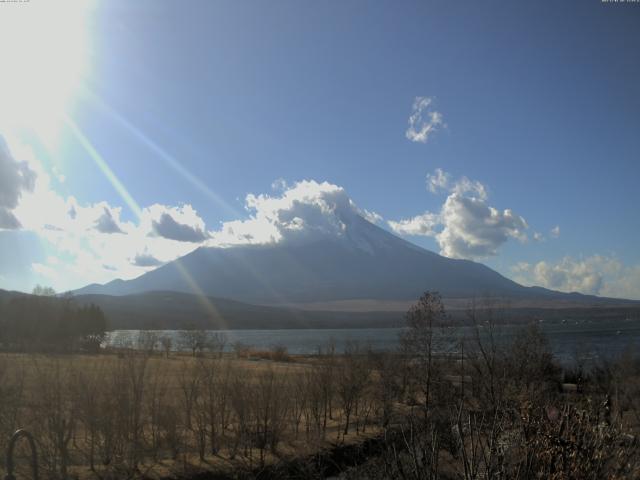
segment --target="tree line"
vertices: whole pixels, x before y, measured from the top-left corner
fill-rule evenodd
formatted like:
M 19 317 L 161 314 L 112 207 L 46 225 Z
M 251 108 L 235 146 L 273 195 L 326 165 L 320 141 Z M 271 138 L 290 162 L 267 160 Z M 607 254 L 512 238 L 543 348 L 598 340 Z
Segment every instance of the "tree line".
M 57 296 L 51 288 L 37 286 L 32 295 L 15 295 L 0 304 L 0 342 L 5 350 L 16 351 L 98 351 L 103 340 L 107 329 L 107 320 L 101 309 L 94 305 L 77 305 L 71 295 Z

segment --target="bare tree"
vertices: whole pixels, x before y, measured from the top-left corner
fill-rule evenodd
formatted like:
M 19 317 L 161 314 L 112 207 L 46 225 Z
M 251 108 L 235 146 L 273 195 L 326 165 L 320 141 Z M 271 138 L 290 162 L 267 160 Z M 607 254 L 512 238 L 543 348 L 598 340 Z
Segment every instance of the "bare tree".
M 411 371 L 414 372 L 413 379 L 420 390 L 422 397 L 425 420 L 428 413 L 433 393 L 433 385 L 439 375 L 435 358 L 437 345 L 436 330 L 444 325 L 447 318 L 441 296 L 434 292 L 426 292 L 420 298 L 417 303 L 410 308 L 406 315 L 407 331 L 401 335 L 401 341 L 407 354 L 411 357 L 415 364 Z
M 52 297 L 56 296 L 56 292 L 52 287 L 46 286 L 42 286 L 38 284 L 34 288 L 32 292 L 33 295 L 40 296 Z
M 467 310 L 467 316 L 472 326 L 472 337 L 467 346 L 468 362 L 474 374 L 474 386 L 483 407 L 487 409 L 497 409 L 501 407 L 505 399 L 505 394 L 507 370 L 507 364 L 506 353 L 507 341 L 504 337 L 497 314 L 495 300 L 487 296 L 479 303 L 475 298 L 471 300 Z
M 306 371 L 303 376 L 304 380 L 304 388 L 306 392 L 305 413 L 307 439 L 311 433 L 312 427 L 317 437 L 326 435 L 326 415 L 327 405 L 326 396 L 327 390 L 321 381 L 319 381 L 319 371 L 317 366 L 313 366 Z
M 37 394 L 36 419 L 40 434 L 43 457 L 46 466 L 52 476 L 56 477 L 67 478 L 70 459 L 70 447 L 76 425 L 77 413 L 71 397 L 71 375 L 67 366 L 57 359 L 47 366 L 39 363 L 34 364 L 37 375 Z
M 399 400 L 402 390 L 402 377 L 401 373 L 404 366 L 400 356 L 391 352 L 378 352 L 369 354 L 376 372 L 376 376 L 373 385 L 372 395 L 377 403 L 382 428 L 387 428 L 391 420 L 393 414 L 395 402 Z
M 207 333 L 205 330 L 197 329 L 188 329 L 180 331 L 180 342 L 182 347 L 187 349 L 191 351 L 194 357 L 198 354 L 202 353 L 206 347 L 207 343 Z
M 170 353 L 173 345 L 173 341 L 171 336 L 169 335 L 163 335 L 160 339 L 160 343 L 165 354 L 165 358 L 169 358 Z
M 102 407 L 102 396 L 103 392 L 102 385 L 106 373 L 103 364 L 96 365 L 92 364 L 76 368 L 73 374 L 73 394 L 76 405 L 75 411 L 82 426 L 87 448 L 86 455 L 91 471 L 95 471 L 96 467 L 96 457 L 100 442 Z
M 221 367 L 220 360 L 207 358 L 207 359 L 202 358 L 198 363 L 200 371 L 199 375 L 201 383 L 201 395 L 199 401 L 199 405 L 204 423 L 204 433 L 208 438 L 211 454 L 217 454 L 221 446 L 221 438 L 227 427 L 229 407 L 227 403 L 228 392 L 229 372 L 228 365 L 224 365 L 224 371 Z
M 224 351 L 227 344 L 227 339 L 226 335 L 222 332 L 209 332 L 208 336 L 205 334 L 206 339 L 205 342 L 205 348 L 212 354 L 219 359 L 221 357 Z
M 153 355 L 158 345 L 160 338 L 157 332 L 149 330 L 143 330 L 138 332 L 137 343 L 137 348 L 145 353 L 149 355 Z
M 340 364 L 338 370 L 338 376 L 337 389 L 345 419 L 343 434 L 348 435 L 351 416 L 355 409 L 356 415 L 358 403 L 370 379 L 370 371 L 366 355 L 356 343 L 348 342 Z
M 318 347 L 318 355 L 320 362 L 316 373 L 317 375 L 316 380 L 320 389 L 322 404 L 322 431 L 323 437 L 326 433 L 328 420 L 333 419 L 332 404 L 335 395 L 337 367 L 337 357 L 334 340 L 330 340 L 325 346 Z
M 258 448 L 260 455 L 260 464 L 264 466 L 265 458 L 265 452 L 267 448 L 274 454 L 286 427 L 286 421 L 289 403 L 289 399 L 287 395 L 285 379 L 286 374 L 276 373 L 272 367 L 258 373 L 255 384 L 252 389 L 251 416 L 252 443 Z
M 251 421 L 252 411 L 251 404 L 252 398 L 251 385 L 254 381 L 253 375 L 249 374 L 242 377 L 236 376 L 233 378 L 230 386 L 230 398 L 234 413 L 233 426 L 234 431 L 233 442 L 230 447 L 230 456 L 233 460 L 240 449 L 244 449 L 244 453 L 245 457 L 249 455 L 252 435 L 251 428 Z
M 288 395 L 290 399 L 290 417 L 296 437 L 298 436 L 303 416 L 307 408 L 308 399 L 307 380 L 303 373 L 296 373 L 291 375 L 287 387 Z
M 170 409 L 167 398 L 169 389 L 168 378 L 169 373 L 167 368 L 153 369 L 147 376 L 147 381 L 146 392 L 144 400 L 145 408 L 145 415 L 148 420 L 148 425 L 147 430 L 150 437 L 150 445 L 152 454 L 155 461 L 160 459 L 159 453 L 163 440 L 162 416 L 164 411 Z
M 552 352 L 547 338 L 536 324 L 531 324 L 517 331 L 508 351 L 507 362 L 511 383 L 519 395 L 536 405 L 541 406 L 558 390 L 559 376 L 560 370 L 554 361 Z
M 187 361 L 183 361 L 181 367 L 183 372 L 178 381 L 179 385 L 182 410 L 184 414 L 186 429 L 192 429 L 192 423 L 195 403 L 200 393 L 201 382 L 200 369 L 197 363 Z
M 144 407 L 145 375 L 147 371 L 148 357 L 130 352 L 117 360 L 109 378 L 110 384 L 110 393 L 112 400 L 110 407 L 113 413 L 111 424 L 106 426 L 112 441 L 111 452 L 122 460 L 122 468 L 132 475 L 137 472 L 139 463 L 141 459 L 145 425 Z

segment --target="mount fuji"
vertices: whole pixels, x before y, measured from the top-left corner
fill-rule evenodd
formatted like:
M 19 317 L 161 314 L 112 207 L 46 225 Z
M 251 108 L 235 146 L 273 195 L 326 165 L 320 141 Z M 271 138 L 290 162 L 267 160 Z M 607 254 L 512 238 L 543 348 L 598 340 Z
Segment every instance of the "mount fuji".
M 73 293 L 80 294 L 129 295 L 155 291 L 169 291 L 201 294 L 256 304 L 271 305 L 283 305 L 354 300 L 374 300 L 379 301 L 414 300 L 425 290 L 437 290 L 446 298 L 466 298 L 487 294 L 511 299 L 594 298 L 575 294 L 565 294 L 536 287 L 524 287 L 482 264 L 471 261 L 447 258 L 412 244 L 371 223 L 358 213 L 348 210 L 337 214 L 339 228 L 321 234 L 305 235 L 265 244 L 222 247 L 200 247 L 187 255 L 131 280 L 115 280 L 104 285 L 92 284 Z

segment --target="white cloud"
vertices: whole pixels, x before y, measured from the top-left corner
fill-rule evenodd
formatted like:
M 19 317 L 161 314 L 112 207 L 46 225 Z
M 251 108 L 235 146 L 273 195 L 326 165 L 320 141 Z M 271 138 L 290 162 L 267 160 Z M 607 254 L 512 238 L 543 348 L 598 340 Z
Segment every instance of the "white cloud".
M 441 224 L 440 215 L 429 212 L 407 219 L 397 221 L 389 221 L 388 223 L 392 230 L 401 235 L 411 235 L 436 236 L 438 232 L 438 228 Z
M 408 120 L 408 127 L 405 133 L 407 139 L 413 142 L 426 143 L 436 130 L 446 126 L 443 121 L 443 117 L 441 113 L 431 108 L 431 104 L 433 103 L 433 99 L 429 97 L 416 97 L 412 107 L 412 112 Z
M 199 245 L 193 241 L 180 241 L 176 239 L 195 240 L 198 235 L 203 242 L 208 238 L 204 223 L 190 205 L 175 207 L 156 205 L 143 209 L 142 217 L 134 221 L 122 220 L 122 209 L 103 202 L 92 204 L 81 204 L 73 196 L 65 197 L 56 192 L 52 185 L 50 176 L 28 147 L 12 138 L 7 140 L 7 151 L 12 154 L 12 164 L 18 165 L 29 177 L 28 188 L 23 188 L 11 197 L 17 201 L 14 209 L 14 200 L 4 202 L 12 207 L 12 211 L 6 210 L 22 229 L 36 233 L 43 241 L 43 245 L 51 254 L 46 260 L 32 264 L 32 271 L 41 278 L 37 281 L 50 283 L 60 291 L 79 287 L 92 282 L 105 282 L 116 278 L 131 279 L 160 264 L 173 260 L 190 252 Z M 0 195 L 6 195 L 17 190 L 5 189 L 8 176 L 2 175 Z M 174 222 L 162 222 L 164 213 Z M 158 231 L 154 230 L 154 219 L 161 227 Z M 6 164 L 4 157 L 0 162 L 0 168 Z
M 250 219 L 232 221 L 223 223 L 219 231 L 210 232 L 212 239 L 207 243 L 211 245 L 224 246 L 239 244 L 259 244 L 302 240 L 311 236 L 340 236 L 345 232 L 347 223 L 356 215 L 368 216 L 374 220 L 381 217 L 377 214 L 360 210 L 351 200 L 343 188 L 327 182 L 319 183 L 313 180 L 296 182 L 277 196 L 247 194 L 244 207 L 250 212 Z
M 451 193 L 462 195 L 470 194 L 479 199 L 483 201 L 487 200 L 488 194 L 486 187 L 482 183 L 478 181 L 473 181 L 469 179 L 465 176 L 464 176 L 453 184 L 450 189 Z
M 374 211 L 370 211 L 365 209 L 361 209 L 360 214 L 368 221 L 374 224 L 379 224 L 383 223 L 384 219 L 381 215 Z
M 178 241 L 200 243 L 208 239 L 204 221 L 200 218 L 195 210 L 191 205 L 187 204 L 177 207 L 173 207 L 157 204 L 155 204 L 144 209 L 142 213 L 142 218 L 141 222 L 149 228 L 150 234 L 156 235 L 164 238 Z
M 512 267 L 515 280 L 526 285 L 537 285 L 556 290 L 622 298 L 640 299 L 640 265 L 625 267 L 616 257 L 603 255 L 595 255 L 582 259 L 577 259 L 567 256 L 557 262 L 542 261 L 535 263 L 520 262 Z
M 21 197 L 25 193 L 33 190 L 35 182 L 36 174 L 29 166 L 26 161 L 17 161 L 13 156 L 3 137 L 0 135 L 0 229 L 17 229 L 21 227 L 21 224 L 13 211 L 17 207 Z
M 62 260 L 55 267 L 56 275 L 51 278 L 61 282 L 57 289 L 77 288 L 86 284 L 96 282 L 103 283 L 115 278 L 130 279 L 158 266 L 184 255 L 197 248 L 198 244 L 173 240 L 158 236 L 150 236 L 147 229 L 140 224 L 126 222 L 122 224 L 122 233 L 118 234 L 100 232 L 94 228 L 82 228 L 83 219 L 91 208 L 76 207 L 78 210 L 77 223 L 71 222 L 71 228 L 61 228 L 53 225 L 45 226 L 36 233 L 47 242 L 51 251 Z M 39 273 L 44 274 L 52 272 L 43 267 L 53 267 L 52 262 L 48 259 L 40 268 Z
M 480 181 L 471 181 L 468 177 L 464 176 L 452 183 L 451 174 L 440 168 L 436 168 L 433 173 L 428 173 L 426 179 L 426 186 L 429 191 L 434 194 L 442 192 L 463 194 L 471 194 L 484 200 L 488 199 L 488 193 L 486 188 Z
M 466 197 L 458 193 L 452 193 L 446 200 L 441 212 L 441 217 L 443 229 L 436 237 L 443 255 L 454 258 L 482 258 L 498 254 L 496 250 L 510 238 L 515 238 L 521 241 L 526 241 L 526 235 L 525 231 L 528 227 L 524 218 L 513 213 L 509 208 L 501 211 L 488 205 L 484 199 L 473 197 Z
M 279 192 L 285 191 L 288 187 L 287 182 L 282 178 L 278 178 L 272 182 L 271 186 L 274 191 Z
M 456 258 L 481 258 L 496 255 L 498 248 L 510 238 L 515 238 L 521 241 L 527 241 L 526 231 L 528 227 L 526 220 L 509 209 L 499 210 L 487 204 L 488 194 L 486 187 L 480 181 L 472 181 L 465 176 L 452 183 L 450 175 L 441 169 L 436 169 L 434 173 L 427 176 L 427 188 L 434 193 L 444 190 L 449 193 L 439 213 L 427 212 L 408 219 L 387 222 L 391 229 L 402 235 L 421 235 L 434 237 L 440 246 L 440 253 L 446 256 Z
M 96 220 L 95 225 L 95 229 L 100 232 L 109 234 L 114 233 L 124 233 L 119 224 L 119 219 L 120 209 L 114 209 L 104 206 L 102 215 Z
M 137 254 L 136 254 L 132 262 L 134 265 L 142 267 L 154 267 L 164 264 L 160 260 L 156 258 L 152 255 L 146 252 Z
M 532 239 L 536 242 L 545 242 L 547 239 L 543 233 L 539 232 L 534 232 L 532 236 Z M 555 228 L 550 229 L 549 233 L 549 237 L 554 239 L 559 237 L 560 235 L 560 227 L 558 226 L 553 227 Z
M 433 193 L 437 193 L 444 190 L 448 190 L 450 185 L 450 174 L 444 171 L 440 168 L 436 168 L 433 174 L 427 174 L 427 180 L 426 182 L 428 190 Z

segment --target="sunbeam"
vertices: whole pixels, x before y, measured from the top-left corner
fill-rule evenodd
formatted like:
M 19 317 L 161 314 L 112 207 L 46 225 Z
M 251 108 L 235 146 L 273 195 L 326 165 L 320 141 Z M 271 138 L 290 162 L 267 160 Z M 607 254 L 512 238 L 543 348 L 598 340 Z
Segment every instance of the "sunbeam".
M 238 218 L 239 212 L 226 202 L 186 168 L 173 156 L 166 151 L 147 135 L 134 125 L 127 119 L 108 104 L 85 85 L 83 88 L 83 94 L 90 102 L 109 115 L 109 117 L 127 130 L 130 134 L 162 159 L 169 167 L 173 169 L 227 213 L 232 215 L 233 218 Z M 284 298 L 270 286 L 270 283 L 259 274 L 246 260 L 240 258 L 240 260 L 247 269 L 251 272 L 255 279 L 261 283 L 272 295 L 281 299 L 282 303 L 286 303 Z M 178 267 L 183 271 L 183 275 L 188 273 L 184 267 L 177 262 Z M 190 276 L 187 281 L 199 288 Z
M 91 142 L 73 119 L 69 115 L 65 114 L 64 121 L 76 138 L 123 200 L 140 221 L 142 218 L 142 210 L 139 205 L 135 200 L 121 181 L 109 166 L 107 162 L 95 148 Z M 185 267 L 184 267 L 178 259 L 175 263 L 180 273 L 191 288 L 206 312 L 213 318 L 219 319 L 226 328 L 227 322 L 215 306 L 206 295 Z
M 234 218 L 238 217 L 239 212 L 226 202 L 217 194 L 212 190 L 199 178 L 182 165 L 178 160 L 113 108 L 84 85 L 83 92 L 88 99 L 95 105 L 104 112 L 108 114 L 110 118 L 126 129 L 130 134 L 149 149 L 161 159 L 170 167 L 213 202 Z
M 130 194 L 126 188 L 109 166 L 104 159 L 95 148 L 76 123 L 70 116 L 65 114 L 63 116 L 65 124 L 68 126 L 76 138 L 86 151 L 116 191 L 139 220 L 142 216 L 142 211 L 140 207 Z

